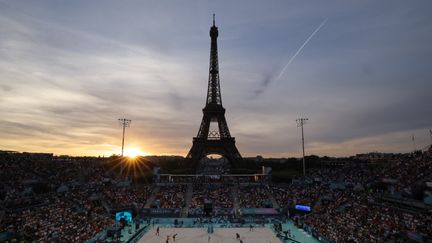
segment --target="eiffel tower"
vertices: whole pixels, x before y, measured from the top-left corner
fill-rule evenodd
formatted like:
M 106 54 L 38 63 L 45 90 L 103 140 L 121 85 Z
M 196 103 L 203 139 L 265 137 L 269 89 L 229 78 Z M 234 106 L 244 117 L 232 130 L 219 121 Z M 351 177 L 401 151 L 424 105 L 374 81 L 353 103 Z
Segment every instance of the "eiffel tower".
M 210 154 L 217 154 L 226 158 L 232 165 L 243 159 L 235 145 L 235 138 L 231 137 L 225 117 L 225 108 L 223 108 L 221 95 L 219 75 L 218 58 L 217 45 L 218 29 L 215 25 L 215 17 L 213 14 L 213 25 L 210 29 L 211 44 L 209 73 L 208 86 L 206 105 L 203 109 L 203 117 L 197 136 L 193 138 L 193 144 L 186 158 L 191 159 L 194 163 L 198 163 L 202 158 Z M 212 124 L 217 123 L 215 130 L 210 130 Z

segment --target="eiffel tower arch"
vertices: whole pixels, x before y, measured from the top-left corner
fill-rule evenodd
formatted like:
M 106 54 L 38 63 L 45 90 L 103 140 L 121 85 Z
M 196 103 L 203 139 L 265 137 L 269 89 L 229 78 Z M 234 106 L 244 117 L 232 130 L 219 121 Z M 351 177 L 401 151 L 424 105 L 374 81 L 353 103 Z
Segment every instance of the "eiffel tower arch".
M 193 145 L 186 157 L 186 158 L 191 159 L 194 163 L 198 163 L 202 158 L 210 154 L 218 154 L 228 159 L 232 165 L 242 160 L 242 157 L 235 145 L 235 138 L 231 136 L 225 117 L 225 109 L 222 105 L 221 91 L 220 86 L 218 60 L 217 41 L 218 33 L 218 29 L 215 25 L 215 20 L 213 14 L 213 25 L 210 29 L 211 44 L 208 86 L 206 104 L 202 111 L 203 111 L 203 116 L 197 136 L 193 138 Z

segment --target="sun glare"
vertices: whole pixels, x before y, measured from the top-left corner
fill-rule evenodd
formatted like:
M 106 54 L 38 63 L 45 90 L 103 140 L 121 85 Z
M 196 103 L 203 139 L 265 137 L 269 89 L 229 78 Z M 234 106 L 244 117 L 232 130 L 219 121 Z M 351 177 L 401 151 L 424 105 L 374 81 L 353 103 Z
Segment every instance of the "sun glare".
M 124 156 L 131 158 L 135 158 L 139 156 L 144 156 L 148 153 L 146 153 L 142 151 L 137 148 L 126 148 L 124 152 Z

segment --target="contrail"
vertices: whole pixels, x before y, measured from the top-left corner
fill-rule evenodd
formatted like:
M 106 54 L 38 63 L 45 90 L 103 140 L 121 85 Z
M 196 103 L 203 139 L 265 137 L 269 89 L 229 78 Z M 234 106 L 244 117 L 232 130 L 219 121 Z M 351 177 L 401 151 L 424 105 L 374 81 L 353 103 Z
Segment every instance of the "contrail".
M 276 78 L 275 81 L 279 79 L 283 74 L 287 68 L 306 45 L 313 37 L 326 23 L 328 19 L 327 17 L 312 33 L 300 47 L 296 52 L 289 60 L 288 62 L 284 67 Z

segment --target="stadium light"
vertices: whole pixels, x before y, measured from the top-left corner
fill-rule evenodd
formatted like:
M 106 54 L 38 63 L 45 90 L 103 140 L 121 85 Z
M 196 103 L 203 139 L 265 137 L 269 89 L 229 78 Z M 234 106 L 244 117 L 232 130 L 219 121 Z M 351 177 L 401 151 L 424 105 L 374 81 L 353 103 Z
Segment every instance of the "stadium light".
M 123 158 L 124 149 L 124 145 L 125 129 L 126 127 L 130 127 L 131 121 L 130 119 L 122 118 L 118 119 L 118 120 L 120 124 L 123 128 L 122 142 L 122 146 L 121 155 Z
M 304 132 L 303 127 L 305 123 L 306 125 L 306 121 L 308 121 L 308 118 L 298 118 L 300 119 L 296 119 L 297 125 L 299 127 L 301 127 L 302 137 L 302 142 L 303 158 L 303 176 L 307 175 L 306 174 L 305 165 L 305 157 L 304 140 Z

